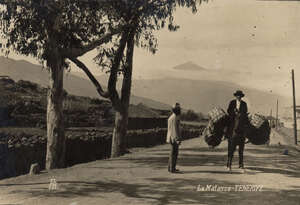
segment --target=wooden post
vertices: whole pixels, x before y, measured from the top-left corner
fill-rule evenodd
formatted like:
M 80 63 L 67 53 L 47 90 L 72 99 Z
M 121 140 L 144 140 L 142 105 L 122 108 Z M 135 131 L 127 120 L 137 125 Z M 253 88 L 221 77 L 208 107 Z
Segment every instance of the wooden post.
M 269 114 L 270 118 L 270 124 L 273 129 L 274 123 L 274 121 L 272 115 L 272 108 L 270 111 L 270 116 Z
M 276 122 L 275 127 L 276 125 L 276 129 L 278 129 L 278 100 L 277 98 L 276 112 Z
M 293 95 L 293 106 L 294 122 L 294 131 L 295 143 L 297 146 L 297 120 L 296 109 L 296 105 L 295 90 L 295 84 L 294 75 L 294 71 L 292 68 L 292 79 Z

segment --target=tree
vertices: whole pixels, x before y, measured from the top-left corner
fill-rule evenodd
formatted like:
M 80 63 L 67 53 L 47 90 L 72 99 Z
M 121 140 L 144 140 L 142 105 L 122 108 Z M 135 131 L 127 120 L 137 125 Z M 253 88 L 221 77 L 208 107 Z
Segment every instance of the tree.
M 187 111 L 186 113 L 182 113 L 181 118 L 182 120 L 189 121 L 198 121 L 199 119 L 199 117 L 197 113 L 196 113 L 192 110 L 187 110 Z
M 195 111 L 191 110 L 187 110 L 187 111 L 181 114 L 181 119 L 187 121 L 199 121 L 199 122 L 205 118 L 205 115 L 204 117 L 203 113 L 200 112 L 196 113 Z
M 128 27 L 121 33 L 115 36 L 113 43 L 107 48 L 101 47 L 95 60 L 102 68 L 106 68 L 110 74 L 107 86 L 107 91 L 105 91 L 84 63 L 76 58 L 71 58 L 69 59 L 84 71 L 95 86 L 100 96 L 105 98 L 109 98 L 116 112 L 115 123 L 113 134 L 112 148 L 111 157 L 117 157 L 124 153 L 126 150 L 125 138 L 127 130 L 128 118 L 128 109 L 130 98 L 132 75 L 132 65 L 134 49 L 134 45 L 136 45 L 149 50 L 153 55 L 157 50 L 157 39 L 154 35 L 154 31 L 161 30 L 159 29 L 164 28 L 167 23 L 169 31 L 175 31 L 180 27 L 174 23 L 173 13 L 178 6 L 192 8 L 193 13 L 197 11 L 197 3 L 201 3 L 201 0 L 125 0 L 119 2 L 118 6 L 119 14 L 118 18 L 127 23 Z M 122 79 L 122 86 L 121 91 L 119 94 L 116 88 L 118 77 Z M 97 2 L 102 0 L 93 0 Z
M 63 77 L 64 69 L 68 68 L 67 58 L 76 58 L 101 45 L 112 40 L 112 36 L 120 32 L 124 29 L 121 25 L 122 22 L 113 15 L 118 12 L 114 8 L 119 2 L 106 0 L 101 1 L 69 0 L 0 0 L 1 9 L 0 12 L 0 23 L 1 37 L 5 40 L 3 48 L 7 55 L 11 49 L 19 55 L 32 56 L 48 67 L 50 76 L 48 95 L 47 116 L 47 146 L 46 169 L 60 168 L 65 166 L 65 138 L 62 112 L 63 100 Z

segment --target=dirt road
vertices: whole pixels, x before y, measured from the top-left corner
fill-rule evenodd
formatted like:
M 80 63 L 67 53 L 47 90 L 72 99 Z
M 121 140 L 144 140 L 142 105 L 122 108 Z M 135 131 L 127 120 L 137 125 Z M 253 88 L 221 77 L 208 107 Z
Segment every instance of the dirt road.
M 182 142 L 179 155 L 178 168 L 184 173 L 180 174 L 171 174 L 167 172 L 168 153 L 169 149 L 168 145 L 157 146 L 152 148 L 136 149 L 132 153 L 116 159 L 94 161 L 90 163 L 82 164 L 65 169 L 54 170 L 35 176 L 22 176 L 0 181 L 0 204 L 40 205 L 84 205 L 149 204 L 161 205 L 170 204 L 259 204 L 300 204 L 300 152 L 293 148 L 289 148 L 288 155 L 282 155 L 286 147 L 281 145 L 262 146 L 246 145 L 245 152 L 245 162 L 246 172 L 242 174 L 237 167 L 238 163 L 237 153 L 235 153 L 232 173 L 228 173 L 225 168 L 226 158 L 226 148 L 227 142 L 223 142 L 219 148 L 212 150 L 208 148 L 201 138 L 197 138 Z M 55 179 L 57 187 L 51 186 L 53 190 L 49 190 L 50 179 Z M 276 135 L 276 141 L 280 139 Z

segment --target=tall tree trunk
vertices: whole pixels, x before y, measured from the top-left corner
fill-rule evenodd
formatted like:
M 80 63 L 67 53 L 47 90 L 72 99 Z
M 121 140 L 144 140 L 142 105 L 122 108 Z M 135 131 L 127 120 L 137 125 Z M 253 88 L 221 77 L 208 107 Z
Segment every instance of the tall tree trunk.
M 113 132 L 112 146 L 111 155 L 112 158 L 120 156 L 126 151 L 126 145 L 125 138 L 127 129 L 128 121 L 128 112 L 122 111 L 116 111 L 115 118 L 115 126 Z
M 121 155 L 126 152 L 127 144 L 126 135 L 128 123 L 128 112 L 130 99 L 132 79 L 132 66 L 134 47 L 134 32 L 131 32 L 128 38 L 127 42 L 126 59 L 126 63 L 124 67 L 124 75 L 121 93 L 121 101 L 122 107 L 116 111 L 115 122 L 115 127 L 113 132 L 112 149 L 111 156 L 112 158 L 117 157 Z
M 46 165 L 46 169 L 63 168 L 65 165 L 65 152 L 66 142 L 64 133 L 63 114 L 63 100 L 64 96 L 63 87 L 63 73 L 64 69 L 63 64 L 63 59 L 57 58 L 51 62 L 50 67 L 50 84 L 48 94 L 47 117 L 47 144 Z

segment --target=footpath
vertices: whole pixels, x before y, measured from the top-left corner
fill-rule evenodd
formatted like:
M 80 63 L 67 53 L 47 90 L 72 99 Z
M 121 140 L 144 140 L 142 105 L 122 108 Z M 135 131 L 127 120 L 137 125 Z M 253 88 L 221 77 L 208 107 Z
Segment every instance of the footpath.
M 232 174 L 225 169 L 227 155 L 227 142 L 223 141 L 221 145 L 214 149 L 209 149 L 202 138 L 197 138 L 185 141 L 181 145 L 179 153 L 178 168 L 183 172 L 179 174 L 170 174 L 167 169 L 169 145 L 162 145 L 150 148 L 133 149 L 131 153 L 115 159 L 101 160 L 78 165 L 64 169 L 56 169 L 33 176 L 25 175 L 0 181 L 0 205 L 82 205 L 138 205 L 149 204 L 153 205 L 180 204 L 231 204 L 245 204 L 296 205 L 300 205 L 300 152 L 293 147 L 285 145 L 284 140 L 278 133 L 272 132 L 270 145 L 257 146 L 246 143 L 244 157 L 246 172 L 241 172 L 238 168 L 238 152 L 235 153 Z

